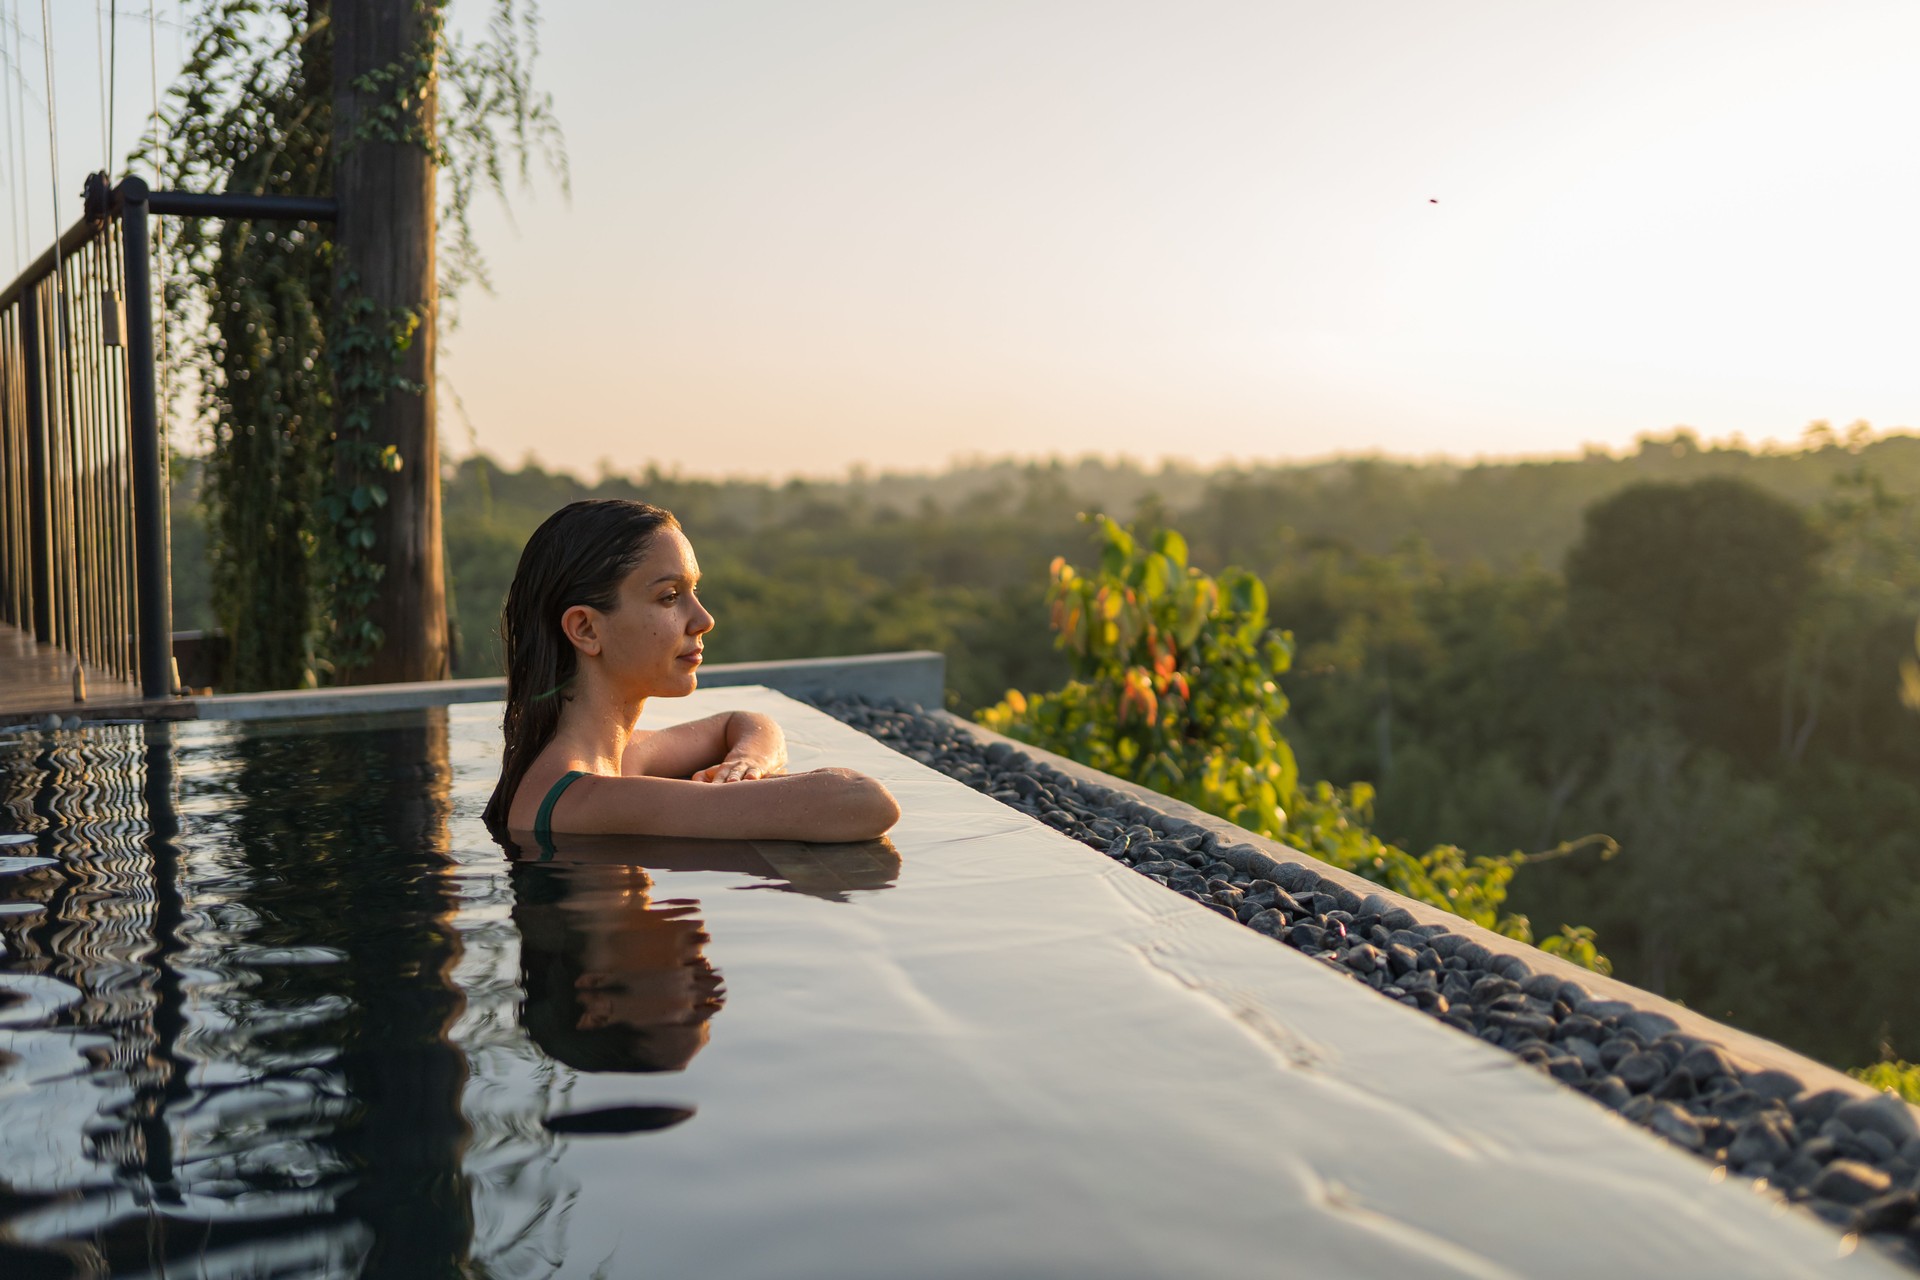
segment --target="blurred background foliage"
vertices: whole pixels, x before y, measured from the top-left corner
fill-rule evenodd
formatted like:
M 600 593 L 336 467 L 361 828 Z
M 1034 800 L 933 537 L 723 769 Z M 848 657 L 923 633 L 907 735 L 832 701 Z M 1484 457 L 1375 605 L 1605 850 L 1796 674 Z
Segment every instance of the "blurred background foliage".
M 1535 942 L 1529 919 L 1505 909 L 1510 881 L 1520 866 L 1593 846 L 1615 852 L 1611 838 L 1592 835 L 1540 854 L 1471 857 L 1455 845 L 1438 844 L 1418 855 L 1384 841 L 1371 829 L 1372 785 L 1303 781 L 1283 726 L 1289 703 L 1278 682 L 1292 664 L 1293 637 L 1269 625 L 1268 594 L 1257 574 L 1231 567 L 1216 577 L 1188 564 L 1185 538 L 1166 527 L 1143 539 L 1104 515 L 1090 518 L 1102 540 L 1097 568 L 1083 573 L 1059 557 L 1052 563 L 1049 602 L 1057 646 L 1069 654 L 1075 677 L 1056 691 L 1010 692 L 1002 702 L 977 713 L 987 727 L 1156 790 L 1519 941 Z M 1585 927 L 1565 926 L 1538 945 L 1601 972 L 1612 971 Z
M 940 475 L 851 475 L 834 481 L 701 480 L 655 471 L 582 477 L 473 457 L 447 467 L 446 537 L 458 608 L 458 675 L 498 672 L 497 609 L 527 533 L 558 505 L 583 496 L 638 496 L 678 512 L 707 572 L 703 594 L 719 621 L 709 654 L 722 661 L 934 647 L 948 654 L 952 708 L 970 714 L 1016 691 L 1062 690 L 1076 671 L 1049 628 L 1049 564 L 1100 565 L 1105 535 L 1078 512 L 1104 512 L 1142 531 L 1180 530 L 1189 564 L 1213 576 L 1237 564 L 1264 590 L 1271 626 L 1290 633 L 1290 667 L 1276 676 L 1298 788 L 1337 787 L 1366 830 L 1397 850 L 1457 848 L 1469 862 L 1608 833 L 1620 856 L 1558 859 L 1512 878 L 1498 912 L 1593 927 L 1618 976 L 1841 1066 L 1920 1056 L 1920 1001 L 1912 942 L 1920 933 L 1920 720 L 1902 701 L 1902 664 L 1914 665 L 1920 578 L 1920 437 L 1815 426 L 1797 449 L 1704 446 L 1688 432 L 1645 439 L 1627 455 L 1475 465 L 1364 459 L 1215 471 L 1101 461 L 961 464 Z M 195 467 L 176 470 L 174 567 L 178 627 L 210 624 Z

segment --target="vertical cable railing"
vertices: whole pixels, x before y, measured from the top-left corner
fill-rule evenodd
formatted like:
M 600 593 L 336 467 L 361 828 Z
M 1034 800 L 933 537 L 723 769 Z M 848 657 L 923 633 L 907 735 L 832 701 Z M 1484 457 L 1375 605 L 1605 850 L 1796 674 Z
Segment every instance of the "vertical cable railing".
M 139 553 L 129 510 L 136 485 L 125 326 L 121 311 L 127 282 L 117 216 L 86 218 L 0 295 L 0 531 L 0 619 L 72 655 L 87 667 L 121 681 L 140 678 L 139 602 L 134 587 Z M 170 690 L 164 685 L 147 696 L 162 696 Z
M 16 307 L 0 312 L 0 616 L 30 632 L 33 604 L 29 509 L 29 457 L 25 432 L 11 427 L 26 420 L 26 399 L 22 316 Z
M 149 253 L 149 215 L 332 221 L 338 212 L 333 198 L 154 192 L 133 176 L 109 190 L 105 175 L 94 175 L 87 186 L 87 215 L 0 294 L 0 619 L 113 678 L 138 682 L 145 699 L 164 698 L 174 692 L 164 464 L 154 363 L 154 315 Z

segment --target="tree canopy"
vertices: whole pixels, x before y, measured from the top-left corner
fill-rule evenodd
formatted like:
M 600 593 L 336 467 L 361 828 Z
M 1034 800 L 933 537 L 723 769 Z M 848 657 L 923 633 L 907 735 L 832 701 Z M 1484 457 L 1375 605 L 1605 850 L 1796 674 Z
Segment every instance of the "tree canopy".
M 1670 700 L 1673 713 L 1691 726 L 1693 736 L 1735 753 L 1772 748 L 1774 715 L 1765 694 L 1778 687 L 1783 665 L 1818 581 L 1822 540 L 1800 508 L 1742 479 L 1711 477 L 1687 484 L 1635 483 L 1587 509 L 1582 538 L 1568 554 L 1565 571 L 1569 625 L 1575 648 L 1604 680 L 1624 688 L 1649 687 Z

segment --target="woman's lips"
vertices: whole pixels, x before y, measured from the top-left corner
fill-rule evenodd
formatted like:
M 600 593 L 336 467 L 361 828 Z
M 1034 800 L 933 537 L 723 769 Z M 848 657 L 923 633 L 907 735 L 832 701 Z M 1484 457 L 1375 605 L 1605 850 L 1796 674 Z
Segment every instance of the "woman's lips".
M 696 666 L 701 664 L 703 660 L 703 655 L 702 651 L 697 650 L 689 653 L 684 653 L 678 656 L 678 661 Z

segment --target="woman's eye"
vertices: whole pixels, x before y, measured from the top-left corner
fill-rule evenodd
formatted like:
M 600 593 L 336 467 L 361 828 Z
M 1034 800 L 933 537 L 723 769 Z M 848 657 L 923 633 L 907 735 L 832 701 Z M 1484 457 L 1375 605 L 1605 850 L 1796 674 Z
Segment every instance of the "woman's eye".
M 679 595 L 679 591 L 669 591 L 661 597 L 661 603 L 671 605 L 677 602 Z

